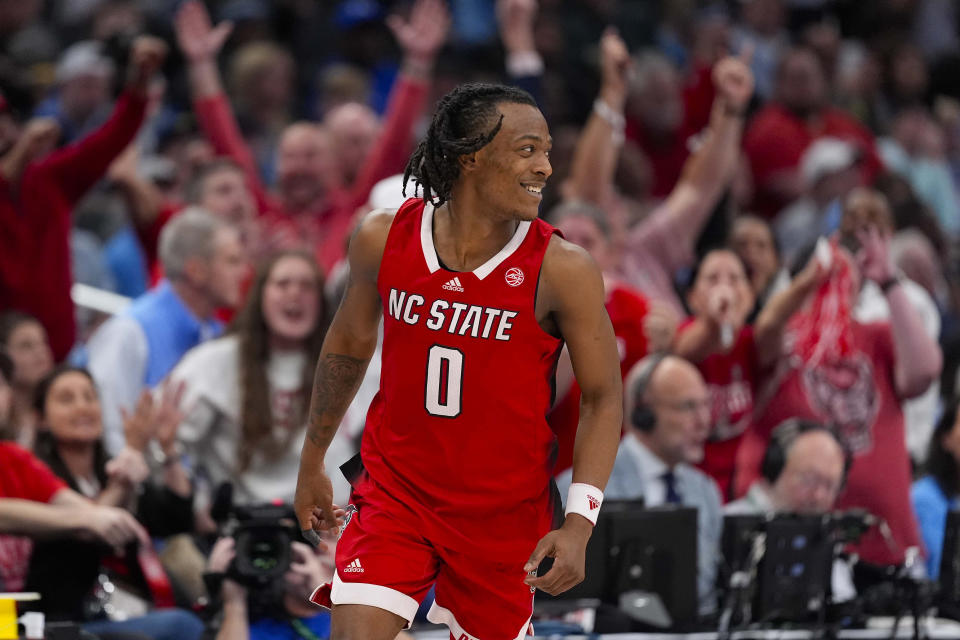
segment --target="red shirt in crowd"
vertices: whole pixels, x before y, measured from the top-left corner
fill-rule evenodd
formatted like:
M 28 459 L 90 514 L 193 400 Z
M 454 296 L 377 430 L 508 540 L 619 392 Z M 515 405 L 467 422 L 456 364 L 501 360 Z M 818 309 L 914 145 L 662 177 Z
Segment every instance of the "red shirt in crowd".
M 711 401 L 711 433 L 705 448 L 704 459 L 698 467 L 712 477 L 717 484 L 725 501 L 730 498 L 738 448 L 753 417 L 753 400 L 758 378 L 759 365 L 752 326 L 744 326 L 739 333 L 733 346 L 728 352 L 712 354 L 696 365 L 701 373 L 707 385 Z M 678 335 L 690 327 L 694 318 L 690 318 L 678 328 Z
M 403 171 L 410 153 L 413 126 L 423 109 L 430 86 L 400 73 L 393 89 L 381 132 L 355 183 L 348 189 L 332 190 L 323 209 L 306 213 L 286 211 L 279 200 L 268 192 L 260 178 L 254 156 L 240 132 L 226 96 L 222 94 L 198 99 L 194 106 L 200 126 L 218 153 L 230 157 L 244 169 L 250 187 L 256 199 L 260 215 L 266 218 L 264 226 L 271 235 L 266 241 L 280 249 L 300 243 L 315 248 L 318 262 L 327 274 L 345 254 L 346 246 L 358 208 L 366 203 L 371 189 L 378 181 Z
M 649 305 L 646 299 L 636 291 L 620 285 L 613 285 L 608 293 L 605 306 L 614 329 L 620 360 L 621 376 L 625 377 L 632 366 L 647 354 L 647 341 L 643 329 L 643 321 L 649 309 Z M 579 408 L 581 396 L 581 390 L 574 379 L 569 390 L 548 415 L 548 423 L 558 438 L 558 455 L 554 471 L 556 475 L 572 466 L 574 442 L 579 421 Z
M 797 355 L 785 356 L 776 371 L 758 393 L 755 422 L 744 436 L 738 455 L 735 487 L 737 495 L 743 495 L 751 483 L 760 477 L 760 466 L 772 429 L 790 417 L 805 418 L 831 426 L 854 454 L 854 462 L 845 488 L 838 501 L 837 508 L 860 507 L 885 520 L 891 529 L 897 548 L 891 549 L 876 528 L 864 536 L 857 550 L 865 561 L 881 564 L 893 564 L 903 561 L 905 547 L 922 547 L 910 499 L 911 468 L 905 442 L 904 419 L 894 380 L 894 347 L 890 326 L 884 323 L 864 324 L 853 323 L 850 333 L 852 352 L 837 363 L 806 367 Z M 794 338 L 788 330 L 788 345 Z
M 651 195 L 656 198 L 665 198 L 672 190 L 680 178 L 684 165 L 690 154 L 690 139 L 695 136 L 707 126 L 715 94 L 711 76 L 712 68 L 708 65 L 699 68 L 693 73 L 690 83 L 683 89 L 684 119 L 679 129 L 666 139 L 657 140 L 647 134 L 640 123 L 633 118 L 627 117 L 625 133 L 626 137 L 636 143 L 649 160 L 652 172 Z
M 74 311 L 70 295 L 72 280 L 70 247 L 71 213 L 75 204 L 105 173 L 111 162 L 133 139 L 144 118 L 146 100 L 126 92 L 119 97 L 112 115 L 103 126 L 78 142 L 57 150 L 26 167 L 18 183 L 12 184 L 0 177 L 0 307 L 18 309 L 36 316 L 45 327 L 56 359 L 62 360 L 72 347 L 75 339 Z
M 54 475 L 52 471 L 30 453 L 16 445 L 8 442 L 0 442 L 0 499 L 12 498 L 44 503 L 49 503 L 56 493 L 66 487 L 64 482 Z M 33 542 L 27 537 L 0 534 L 0 582 L 6 591 L 18 591 L 23 588 Z
M 804 151 L 816 140 L 825 137 L 833 137 L 843 139 L 855 144 L 863 155 L 862 167 L 867 181 L 871 180 L 883 166 L 876 150 L 872 133 L 844 111 L 828 107 L 811 123 L 796 116 L 782 105 L 770 104 L 759 111 L 752 120 L 744 136 L 744 148 L 748 158 L 756 187 L 754 210 L 768 217 L 774 216 L 789 203 L 773 191 L 772 182 L 779 174 L 798 168 Z

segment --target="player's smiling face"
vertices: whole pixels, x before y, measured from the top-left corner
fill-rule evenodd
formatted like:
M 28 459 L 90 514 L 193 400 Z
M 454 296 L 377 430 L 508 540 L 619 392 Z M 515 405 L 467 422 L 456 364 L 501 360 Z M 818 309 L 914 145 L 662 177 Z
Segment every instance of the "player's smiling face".
M 501 128 L 491 142 L 477 153 L 474 177 L 482 190 L 483 198 L 496 217 L 531 220 L 537 217 L 544 187 L 552 172 L 549 156 L 552 143 L 546 121 L 538 109 L 527 104 L 501 103 L 496 106 L 503 117 Z

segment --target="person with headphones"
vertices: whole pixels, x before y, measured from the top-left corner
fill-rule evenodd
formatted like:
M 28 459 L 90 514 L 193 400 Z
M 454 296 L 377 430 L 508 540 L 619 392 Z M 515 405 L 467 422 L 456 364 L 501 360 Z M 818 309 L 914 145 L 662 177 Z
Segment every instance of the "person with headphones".
M 725 505 L 724 515 L 772 515 L 779 512 L 809 515 L 822 515 L 834 510 L 834 505 L 844 485 L 853 460 L 852 453 L 828 427 L 814 421 L 790 417 L 778 425 L 773 431 L 761 465 L 761 478 L 753 482 L 745 497 Z M 835 558 L 831 576 L 831 598 L 834 603 L 846 602 L 856 596 L 851 566 L 840 558 Z
M 831 430 L 815 421 L 791 418 L 778 425 L 773 432 L 761 465 L 761 477 L 752 484 L 744 497 L 727 505 L 724 510 L 727 515 L 766 514 L 781 512 L 805 514 L 821 514 L 831 511 L 844 483 L 852 461 L 852 455 Z
M 722 530 L 722 501 L 718 487 L 710 477 L 693 466 L 702 460 L 706 441 L 710 430 L 710 396 L 702 376 L 695 366 L 683 358 L 665 353 L 657 353 L 644 358 L 631 369 L 624 384 L 626 435 L 621 441 L 605 495 L 606 499 L 641 500 L 646 508 L 670 504 L 696 508 L 698 512 L 698 592 L 701 614 L 708 614 L 716 609 L 714 588 L 719 557 L 719 546 Z M 562 496 L 572 480 L 568 470 L 556 478 Z

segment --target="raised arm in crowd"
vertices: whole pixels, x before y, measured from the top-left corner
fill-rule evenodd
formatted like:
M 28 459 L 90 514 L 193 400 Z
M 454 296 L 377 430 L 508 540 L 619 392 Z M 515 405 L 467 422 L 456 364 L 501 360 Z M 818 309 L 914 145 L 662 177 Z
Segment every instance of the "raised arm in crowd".
M 753 92 L 753 78 L 747 64 L 749 56 L 724 58 L 715 65 L 712 77 L 718 93 L 712 108 L 709 127 L 703 134 L 699 149 L 686 163 L 680 179 L 667 198 L 629 232 L 621 266 L 623 279 L 652 299 L 667 302 L 680 311 L 682 306 L 673 289 L 672 276 L 677 269 L 691 265 L 695 241 L 734 174 L 737 164 L 746 108 Z M 602 82 L 597 101 L 578 142 L 565 194 L 566 198 L 587 200 L 602 206 L 608 205 L 614 195 L 614 177 L 625 125 L 624 108 L 628 91 L 630 60 L 625 44 L 615 32 L 607 31 L 601 43 L 602 59 Z
M 319 124 L 304 122 L 292 123 L 282 133 L 277 150 L 277 193 L 269 193 L 260 176 L 251 150 L 241 133 L 221 81 L 216 59 L 233 26 L 227 22 L 212 26 L 205 8 L 198 2 L 188 2 L 176 14 L 176 28 L 179 45 L 189 63 L 189 74 L 195 109 L 201 128 L 219 154 L 229 156 L 244 169 L 248 183 L 256 198 L 261 215 L 268 215 L 280 225 L 294 221 L 297 234 L 313 230 L 319 242 L 318 256 L 327 271 L 342 258 L 356 209 L 366 202 L 370 190 L 378 181 L 402 171 L 412 143 L 412 130 L 426 103 L 433 66 L 438 52 L 446 38 L 450 19 L 444 4 L 438 0 L 418 0 L 407 20 L 392 15 L 388 23 L 403 52 L 403 63 L 391 93 L 388 107 L 378 136 L 353 184 L 340 189 L 336 184 L 329 135 Z M 322 225 L 322 233 L 315 233 L 315 225 Z

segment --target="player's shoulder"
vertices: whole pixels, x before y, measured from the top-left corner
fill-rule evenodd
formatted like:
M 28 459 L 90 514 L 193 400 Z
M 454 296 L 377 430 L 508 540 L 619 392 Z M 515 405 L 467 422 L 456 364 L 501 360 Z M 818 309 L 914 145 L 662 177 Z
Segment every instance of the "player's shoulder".
M 595 276 L 599 277 L 600 272 L 595 262 L 588 252 L 580 246 L 566 240 L 555 233 L 550 239 L 543 259 L 542 274 L 552 278 L 587 277 Z
M 367 273 L 375 280 L 385 249 L 391 226 L 397 213 L 397 209 L 376 209 L 366 214 L 357 225 L 350 239 L 348 253 L 348 257 L 351 273 L 356 274 Z
M 540 291 L 547 297 L 549 308 L 566 307 L 577 299 L 583 300 L 592 293 L 596 293 L 601 301 L 603 297 L 603 282 L 601 272 L 588 252 L 581 247 L 564 239 L 557 235 L 552 235 L 543 258 L 540 276 Z
M 385 252 L 392 228 L 402 220 L 406 221 L 408 228 L 413 218 L 424 208 L 424 201 L 419 198 L 410 198 L 398 208 L 380 208 L 372 210 L 364 216 L 357 225 L 351 237 L 348 254 L 351 271 L 357 273 L 366 272 L 375 279 Z

